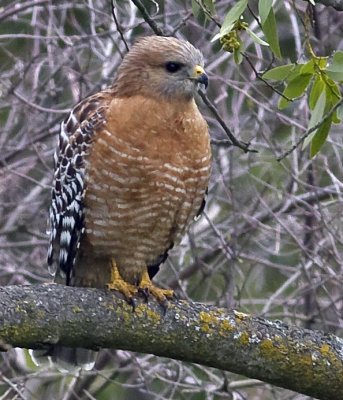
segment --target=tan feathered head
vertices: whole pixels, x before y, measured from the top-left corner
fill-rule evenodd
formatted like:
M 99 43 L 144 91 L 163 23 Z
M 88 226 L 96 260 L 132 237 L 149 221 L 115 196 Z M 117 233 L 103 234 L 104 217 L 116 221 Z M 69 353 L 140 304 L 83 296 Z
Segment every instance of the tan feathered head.
M 113 86 L 117 97 L 126 97 L 139 94 L 151 97 L 161 98 L 169 100 L 175 99 L 184 100 L 190 100 L 194 96 L 199 84 L 208 85 L 208 78 L 204 71 L 204 60 L 201 52 L 188 42 L 171 37 L 149 36 L 140 39 L 135 43 L 129 53 L 124 57 L 123 61 L 118 70 L 118 74 Z

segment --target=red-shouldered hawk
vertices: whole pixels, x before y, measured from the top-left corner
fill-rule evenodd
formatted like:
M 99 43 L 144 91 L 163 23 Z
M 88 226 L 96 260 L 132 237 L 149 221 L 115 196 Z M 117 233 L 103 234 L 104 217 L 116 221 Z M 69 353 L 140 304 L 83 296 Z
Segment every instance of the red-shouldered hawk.
M 155 288 L 150 280 L 158 270 L 159 264 L 165 261 L 169 249 L 180 240 L 188 227 L 201 208 L 210 175 L 211 155 L 208 128 L 195 103 L 194 95 L 200 83 L 207 86 L 208 80 L 203 68 L 204 64 L 202 54 L 188 42 L 169 37 L 150 36 L 140 39 L 125 56 L 112 86 L 85 99 L 76 106 L 62 123 L 58 146 L 55 156 L 55 169 L 50 216 L 51 235 L 47 261 L 50 269 L 64 273 L 67 285 L 101 287 L 119 290 L 129 300 L 139 291 L 153 295 L 161 302 L 172 296 L 172 291 Z

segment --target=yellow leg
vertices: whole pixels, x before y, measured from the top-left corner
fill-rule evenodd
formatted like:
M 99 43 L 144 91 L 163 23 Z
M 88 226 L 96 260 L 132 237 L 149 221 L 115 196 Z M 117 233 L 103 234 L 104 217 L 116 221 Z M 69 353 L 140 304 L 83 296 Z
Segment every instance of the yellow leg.
M 146 291 L 151 295 L 154 297 L 161 303 L 165 302 L 168 299 L 172 298 L 174 294 L 173 290 L 163 289 L 154 286 L 150 279 L 147 268 L 143 274 L 142 279 L 139 285 L 139 289 L 142 291 Z
M 123 294 L 128 301 L 130 301 L 134 295 L 136 295 L 138 291 L 137 287 L 128 283 L 124 281 L 120 274 L 117 266 L 114 260 L 112 258 L 111 263 L 111 275 L 110 282 L 106 285 L 108 289 L 112 290 L 116 290 Z

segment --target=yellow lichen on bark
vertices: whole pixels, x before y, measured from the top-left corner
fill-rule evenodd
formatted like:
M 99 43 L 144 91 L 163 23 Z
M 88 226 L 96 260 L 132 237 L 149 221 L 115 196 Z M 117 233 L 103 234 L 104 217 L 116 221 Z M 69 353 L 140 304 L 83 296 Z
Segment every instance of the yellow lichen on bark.
M 319 350 L 324 360 L 322 361 L 325 361 L 333 365 L 337 368 L 342 368 L 342 364 L 341 360 L 339 360 L 333 351 L 330 345 L 326 343 L 324 343 L 320 348 Z
M 242 333 L 239 338 L 240 345 L 241 344 L 245 346 L 249 344 L 249 338 L 250 336 L 248 332 L 242 332 Z
M 213 333 L 214 331 L 213 327 L 217 325 L 218 323 L 218 318 L 210 312 L 200 312 L 199 316 L 200 326 L 201 331 L 208 334 Z
M 222 336 L 227 336 L 227 334 L 235 330 L 235 328 L 229 321 L 225 319 L 226 320 L 220 320 L 219 333 Z

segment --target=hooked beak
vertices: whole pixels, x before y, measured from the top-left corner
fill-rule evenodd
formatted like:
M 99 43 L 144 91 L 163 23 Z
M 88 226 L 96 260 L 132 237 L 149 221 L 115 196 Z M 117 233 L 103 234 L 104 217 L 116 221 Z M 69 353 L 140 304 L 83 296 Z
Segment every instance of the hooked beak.
M 195 80 L 199 83 L 204 85 L 206 89 L 208 86 L 208 77 L 203 67 L 199 65 L 196 65 L 193 70 L 192 73 L 191 79 L 194 80 Z

